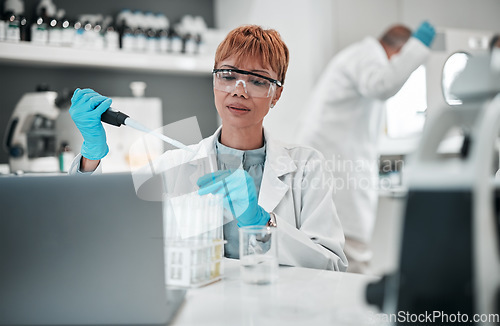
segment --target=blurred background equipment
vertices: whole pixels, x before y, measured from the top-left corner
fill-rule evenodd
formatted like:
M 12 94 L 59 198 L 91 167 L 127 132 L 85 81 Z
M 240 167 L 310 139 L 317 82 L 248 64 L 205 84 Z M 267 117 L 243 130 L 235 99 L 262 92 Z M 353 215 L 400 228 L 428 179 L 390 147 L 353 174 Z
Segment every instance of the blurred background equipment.
M 155 158 L 163 153 L 163 144 L 161 140 L 154 139 L 148 141 L 149 157 L 143 152 L 139 154 L 135 151 L 131 151 L 131 146 L 138 141 L 144 136 L 143 132 L 129 127 L 123 127 L 119 128 L 108 124 L 103 124 L 107 137 L 107 141 L 110 151 L 105 160 L 106 164 L 102 167 L 104 172 L 121 172 L 130 171 L 145 164 L 150 160 Z M 120 111 L 125 113 L 145 126 L 152 130 L 157 130 L 162 127 L 163 116 L 162 115 L 162 101 L 158 98 L 136 97 L 111 97 L 113 101 L 112 107 Z
M 27 18 L 25 14 L 25 4 L 23 0 L 6 0 L 3 7 L 5 19 L 1 19 L 0 30 L 0 41 L 16 42 L 25 41 L 30 41 L 34 44 L 44 46 L 57 46 L 116 51 L 121 49 L 125 51 L 136 52 L 186 54 L 193 55 L 206 53 L 206 35 L 208 31 L 206 20 L 201 16 L 186 14 L 181 17 L 178 23 L 172 24 L 168 17 L 164 13 L 123 8 L 114 19 L 112 15 L 106 15 L 99 13 L 80 13 L 72 18 L 68 17 L 65 9 L 58 8 L 52 0 L 40 0 L 36 6 L 33 17 Z
M 372 243 L 374 254 L 371 271 L 379 276 L 393 270 L 398 264 L 397 257 L 399 253 L 396 249 L 399 239 L 405 201 L 408 188 L 407 180 L 408 172 L 405 167 L 408 160 L 418 147 L 421 141 L 426 124 L 442 109 L 460 108 L 462 101 L 449 91 L 452 83 L 463 70 L 471 56 L 485 56 L 489 53 L 488 44 L 493 34 L 491 30 L 439 27 L 427 62 L 416 70 L 398 93 L 386 102 L 386 128 L 382 132 L 379 143 L 380 163 L 379 203 L 376 228 Z M 442 155 L 459 158 L 466 131 L 459 127 L 450 129 L 443 138 L 439 147 L 439 151 Z
M 178 0 L 163 2 L 152 0 L 111 2 L 95 0 L 80 2 L 65 0 L 0 0 L 0 69 L 6 83 L 0 90 L 0 137 L 6 134 L 9 121 L 18 102 L 24 94 L 33 90 L 40 84 L 49 84 L 52 90 L 72 89 L 90 87 L 115 98 L 131 98 L 129 83 L 140 80 L 148 84 L 145 97 L 160 99 L 162 121 L 158 122 L 159 127 L 197 115 L 203 136 L 211 135 L 217 127 L 217 114 L 215 109 L 210 109 L 213 98 L 212 82 L 213 52 L 225 33 L 215 29 L 214 0 Z M 120 45 L 123 30 L 121 13 L 124 9 L 129 12 L 135 28 L 130 29 L 134 48 L 138 43 L 142 46 L 141 50 L 124 50 Z M 73 130 L 66 111 L 61 111 L 56 126 L 56 133 L 63 133 L 62 140 L 68 140 L 73 154 L 79 151 L 78 141 L 75 146 L 68 137 Z M 0 151 L 0 173 L 9 173 L 9 154 L 3 147 Z M 7 28 L 17 31 L 12 39 L 6 40 Z M 141 24 L 135 24 L 136 16 Z M 184 43 L 188 44 L 186 54 Z M 146 125 L 153 128 L 157 125 Z
M 10 119 L 4 141 L 4 145 L 9 154 L 10 171 L 51 172 L 59 171 L 59 162 L 56 156 L 59 147 L 56 129 L 56 122 L 61 110 L 69 108 L 69 98 L 59 97 L 57 92 L 49 91 L 41 91 L 37 92 L 26 93 L 18 102 Z
M 7 130 L 3 140 L 4 148 L 9 154 L 9 172 L 67 172 L 74 157 L 80 150 L 83 140 L 68 112 L 72 93 L 65 90 L 61 92 L 49 91 L 47 86 L 42 86 L 39 91 L 24 94 L 17 104 L 12 115 L 9 120 Z M 104 172 L 128 172 L 147 163 L 151 159 L 163 154 L 164 148 L 161 140 L 148 140 L 148 156 L 143 152 L 131 151 L 131 146 L 143 136 L 143 132 L 130 128 L 118 128 L 108 124 L 104 124 L 109 145 L 112 149 L 106 159 L 106 163 L 103 168 Z M 143 97 L 146 83 L 137 81 L 130 84 L 134 97 L 112 97 L 114 107 L 130 115 L 152 130 L 156 130 L 162 127 L 162 102 L 160 98 Z
M 377 304 L 386 314 L 395 314 L 400 311 L 418 315 L 428 312 L 439 312 L 450 315 L 460 313 L 472 318 L 473 314 L 500 314 L 500 226 L 498 201 L 499 183 L 495 181 L 495 175 L 499 168 L 496 149 L 500 125 L 500 73 L 490 70 L 490 55 L 477 55 L 469 58 L 464 69 L 450 86 L 450 94 L 461 101 L 461 105 L 436 109 L 424 132 L 421 144 L 408 165 L 408 189 L 400 249 L 399 265 L 395 273 L 388 274 L 380 281 L 369 285 L 366 291 L 368 303 Z M 441 142 L 453 127 L 462 129 L 464 135 L 459 156 L 450 157 L 439 151 Z M 441 320 L 440 325 L 453 325 L 457 320 Z M 497 325 L 490 321 L 481 320 L 477 325 Z M 409 324 L 398 321 L 398 325 Z

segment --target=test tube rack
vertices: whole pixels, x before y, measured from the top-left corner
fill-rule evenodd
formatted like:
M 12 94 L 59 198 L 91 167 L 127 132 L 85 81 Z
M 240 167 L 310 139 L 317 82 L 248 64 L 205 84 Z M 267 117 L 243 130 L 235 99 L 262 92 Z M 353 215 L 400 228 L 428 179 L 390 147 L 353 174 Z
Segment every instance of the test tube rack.
M 223 212 L 222 197 L 210 194 L 201 196 L 196 192 L 180 196 L 164 195 L 164 232 L 165 276 L 167 285 L 186 287 L 199 287 L 220 280 L 224 273 L 223 263 L 224 251 L 224 243 L 222 231 Z
M 211 242 L 197 243 L 191 243 L 188 241 L 181 241 L 167 242 L 165 248 L 166 270 L 166 281 L 167 285 L 187 287 L 199 287 L 220 280 L 224 272 L 223 259 L 224 245 L 225 241 L 221 240 L 215 240 Z

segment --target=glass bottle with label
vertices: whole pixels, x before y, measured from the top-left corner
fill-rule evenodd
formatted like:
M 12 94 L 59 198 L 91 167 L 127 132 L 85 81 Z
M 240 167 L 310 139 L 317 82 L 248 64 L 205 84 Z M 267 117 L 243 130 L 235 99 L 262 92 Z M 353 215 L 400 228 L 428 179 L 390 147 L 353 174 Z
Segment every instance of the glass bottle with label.
M 85 43 L 84 37 L 85 33 L 85 30 L 81 20 L 79 18 L 74 24 L 73 28 L 74 30 L 73 43 L 73 47 L 77 48 L 81 48 L 84 47 Z
M 24 16 L 24 2 L 21 0 L 7 0 L 4 4 L 5 17 L 6 17 L 4 26 L 5 30 L 5 40 L 12 42 L 19 42 L 21 39 L 21 28 L 26 26 L 26 20 Z M 22 21 L 25 25 L 20 25 Z M 26 39 L 26 34 L 24 31 L 24 36 Z
M 105 29 L 104 33 L 105 47 L 106 50 L 118 50 L 120 41 L 119 40 L 120 37 L 116 27 L 111 16 L 106 16 L 104 19 L 103 24 L 103 28 Z
M 4 41 L 6 37 L 6 29 L 7 23 L 5 15 L 3 11 L 0 14 L 0 41 Z
M 48 18 L 46 12 L 46 8 L 41 8 L 40 14 L 32 25 L 31 28 L 31 42 L 35 44 L 42 45 L 46 45 L 48 42 Z
M 205 41 L 205 37 L 207 30 L 207 26 L 205 20 L 200 16 L 196 16 L 194 19 L 195 31 L 196 53 L 199 54 L 204 54 L 207 52 L 206 47 Z
M 75 155 L 72 151 L 68 143 L 66 142 L 62 142 L 59 151 L 59 166 L 60 172 L 68 172 L 72 161 L 74 159 Z
M 28 24 L 27 18 L 23 15 L 21 15 L 20 18 L 20 40 L 23 41 L 28 41 L 28 28 L 27 24 Z
M 83 47 L 88 49 L 91 45 L 92 47 L 93 37 L 93 25 L 91 21 L 89 20 L 89 16 L 83 16 L 79 17 L 81 18 L 83 22 L 82 27 L 83 35 L 82 33 L 83 39 Z
M 127 22 L 127 17 L 131 10 L 127 9 L 122 9 L 118 15 L 116 17 L 116 23 L 117 29 L 119 36 L 119 46 L 121 50 L 123 47 L 123 37 Z
M 191 55 L 196 53 L 197 47 L 195 36 L 190 33 L 188 33 L 184 36 L 183 40 L 184 44 L 184 52 Z
M 170 44 L 169 52 L 176 53 L 182 53 L 183 49 L 183 41 L 181 37 L 177 31 L 172 26 L 169 31 L 169 41 L 170 39 L 169 46 Z
M 7 13 L 8 21 L 7 19 L 6 34 L 6 38 L 5 36 L 6 41 L 15 42 L 19 42 L 20 40 L 20 23 L 19 16 L 15 15 L 12 11 Z
M 146 27 L 145 33 L 146 35 L 146 51 L 150 53 L 155 53 L 159 52 L 159 40 L 157 31 L 159 27 L 157 18 L 154 16 L 152 12 L 146 12 L 144 16 L 144 20 Z
M 105 32 L 102 27 L 102 16 L 98 15 L 97 20 L 92 30 L 93 34 L 93 48 L 99 50 L 103 50 L 105 47 L 105 42 L 104 35 L 105 37 Z
M 61 42 L 63 46 L 71 46 L 73 45 L 75 32 L 74 25 L 70 19 L 65 16 L 65 14 L 63 14 L 61 20 L 61 25 L 62 29 L 61 36 Z
M 132 12 L 128 9 L 123 9 L 117 17 L 117 21 L 119 26 L 120 44 L 120 49 L 127 51 L 133 51 L 134 47 L 134 31 L 132 27 Z
M 65 12 L 58 11 L 56 15 L 56 17 L 54 17 L 49 21 L 48 32 L 48 44 L 53 45 L 60 46 L 62 43 L 62 35 L 63 31 L 62 24 L 62 17 L 64 13 Z
M 143 52 L 145 50 L 146 46 L 146 39 L 144 16 L 141 11 L 135 11 L 133 14 L 133 23 L 135 28 L 134 29 L 134 35 L 135 45 L 134 50 L 139 52 Z
M 168 30 L 169 26 L 169 22 L 167 17 L 163 14 L 159 13 L 156 16 L 158 23 L 157 35 L 158 41 L 159 52 L 161 53 L 165 53 L 168 51 L 169 47 L 169 34 Z

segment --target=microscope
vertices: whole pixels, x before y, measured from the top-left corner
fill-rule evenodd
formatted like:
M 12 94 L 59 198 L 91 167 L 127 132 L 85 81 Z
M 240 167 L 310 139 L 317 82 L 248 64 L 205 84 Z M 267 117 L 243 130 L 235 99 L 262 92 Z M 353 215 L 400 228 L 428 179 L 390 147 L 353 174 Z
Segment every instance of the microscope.
M 42 89 L 40 91 L 25 93 L 17 104 L 9 121 L 4 139 L 4 146 L 8 153 L 10 170 L 13 172 L 21 171 L 26 172 L 58 172 L 60 169 L 60 163 L 57 156 L 59 148 L 56 125 L 56 121 L 60 115 L 61 109 L 65 109 L 69 108 L 69 96 L 66 94 L 61 95 L 56 92 Z
M 438 109 L 425 127 L 419 147 L 410 159 L 406 170 L 408 187 L 399 256 L 399 266 L 395 272 L 386 275 L 379 281 L 368 285 L 366 291 L 367 303 L 376 304 L 394 325 L 434 324 L 439 325 L 453 325 L 460 321 L 470 325 L 497 325 L 500 312 L 500 223 L 499 215 L 500 191 L 498 156 L 498 144 L 500 125 L 500 72 L 492 68 L 489 56 L 476 56 L 469 59 L 465 68 L 455 81 L 450 90 L 452 94 L 463 101 L 462 105 Z M 438 147 L 452 129 L 460 129 L 463 136 L 461 150 L 454 156 L 442 155 Z

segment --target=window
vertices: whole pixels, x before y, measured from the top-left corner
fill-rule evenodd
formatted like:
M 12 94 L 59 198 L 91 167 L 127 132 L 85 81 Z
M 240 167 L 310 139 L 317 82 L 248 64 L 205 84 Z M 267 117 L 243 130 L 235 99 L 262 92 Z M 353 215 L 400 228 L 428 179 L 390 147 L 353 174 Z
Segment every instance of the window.
M 466 65 L 469 58 L 469 54 L 462 52 L 456 52 L 450 56 L 443 66 L 442 85 L 443 95 L 446 102 L 450 105 L 461 105 L 462 101 L 450 93 L 449 90 L 453 82 L 458 75 L 462 72 Z
M 425 120 L 425 112 L 427 108 L 426 75 L 425 66 L 422 65 L 414 71 L 398 93 L 386 101 L 386 111 L 387 135 L 391 138 L 404 138 L 417 135 L 422 132 Z

